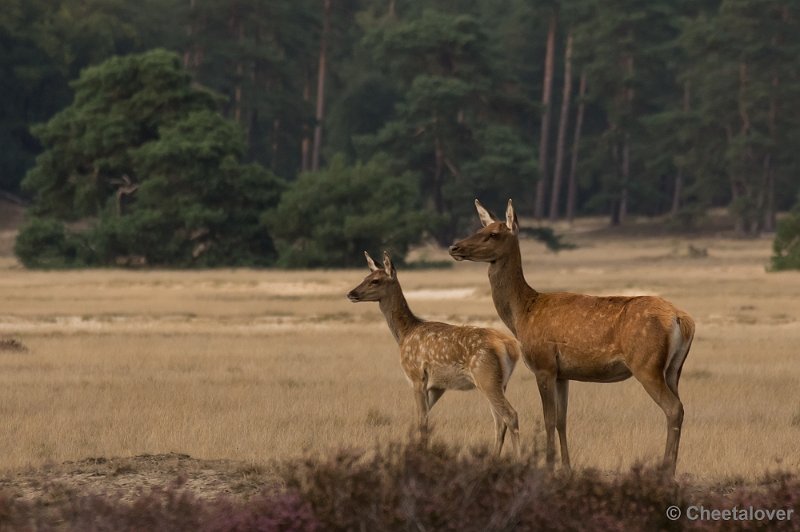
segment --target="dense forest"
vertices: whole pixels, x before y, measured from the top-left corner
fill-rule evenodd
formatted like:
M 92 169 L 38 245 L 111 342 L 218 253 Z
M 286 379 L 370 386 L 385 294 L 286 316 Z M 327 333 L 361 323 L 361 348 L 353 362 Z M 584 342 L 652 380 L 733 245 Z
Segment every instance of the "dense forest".
M 699 226 L 709 206 L 728 207 L 741 237 L 776 230 L 776 211 L 790 208 L 797 201 L 800 139 L 800 3 L 782 0 L 177 0 L 0 0 L 0 106 L 0 193 L 31 202 L 27 221 L 17 241 L 17 253 L 28 266 L 139 264 L 183 266 L 244 265 L 326 266 L 360 263 L 360 250 L 390 247 L 398 256 L 423 237 L 447 244 L 473 221 L 472 198 L 497 206 L 513 196 L 520 213 L 542 220 L 569 219 L 582 214 L 607 215 L 610 224 L 623 224 L 629 215 L 664 215 L 677 230 Z

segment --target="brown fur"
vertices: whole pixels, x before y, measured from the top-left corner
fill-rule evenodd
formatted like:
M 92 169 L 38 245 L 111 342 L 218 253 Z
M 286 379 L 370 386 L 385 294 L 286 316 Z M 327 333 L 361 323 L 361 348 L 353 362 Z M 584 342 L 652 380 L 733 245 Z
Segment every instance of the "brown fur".
M 377 267 L 370 257 L 366 254 L 371 273 L 347 295 L 351 301 L 377 301 L 400 348 L 400 362 L 405 375 L 414 388 L 421 432 L 426 432 L 428 412 L 447 390 L 468 390 L 476 388 L 484 394 L 489 402 L 495 424 L 495 450 L 499 454 L 502 448 L 506 430 L 510 429 L 512 443 L 515 453 L 519 454 L 519 434 L 517 414 L 506 398 L 504 392 L 515 365 L 521 354 L 519 343 L 513 338 L 492 329 L 424 321 L 416 317 L 408 306 L 388 255 L 385 255 L 384 268 Z
M 667 415 L 668 435 L 664 459 L 666 469 L 674 475 L 683 416 L 683 406 L 678 396 L 678 380 L 694 334 L 694 323 L 691 317 L 660 297 L 601 297 L 563 292 L 540 293 L 527 284 L 522 273 L 517 220 L 510 201 L 505 222 L 498 221 L 476 201 L 476 206 L 484 227 L 475 234 L 456 243 L 449 250 L 455 259 L 488 262 L 493 301 L 500 317 L 522 344 L 523 360 L 535 374 L 542 400 L 547 436 L 547 460 L 551 465 L 555 459 L 555 432 L 558 428 L 563 466 L 570 467 L 566 435 L 566 417 L 569 380 L 596 382 L 615 382 L 634 376 Z

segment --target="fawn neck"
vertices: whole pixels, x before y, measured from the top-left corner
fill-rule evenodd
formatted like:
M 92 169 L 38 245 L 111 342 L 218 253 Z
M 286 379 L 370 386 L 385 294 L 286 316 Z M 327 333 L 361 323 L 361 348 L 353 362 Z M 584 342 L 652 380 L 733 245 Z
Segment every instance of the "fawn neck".
M 404 338 L 421 320 L 414 315 L 410 309 L 406 301 L 399 282 L 395 282 L 387 291 L 386 295 L 379 300 L 380 309 L 384 315 L 390 330 L 398 343 L 399 345 Z
M 516 335 L 517 331 L 516 325 L 518 320 L 526 315 L 529 307 L 536 299 L 538 292 L 528 285 L 524 277 L 521 262 L 521 255 L 518 240 L 509 253 L 489 264 L 489 277 L 493 301 L 498 314 L 507 327 Z

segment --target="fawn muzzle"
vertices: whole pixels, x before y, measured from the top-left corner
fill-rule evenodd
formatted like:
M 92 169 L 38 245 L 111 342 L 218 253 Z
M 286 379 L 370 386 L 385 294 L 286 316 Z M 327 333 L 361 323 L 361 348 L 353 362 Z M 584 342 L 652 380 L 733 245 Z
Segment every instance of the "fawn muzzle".
M 350 290 L 352 291 L 348 292 L 346 297 L 352 302 L 359 302 L 361 299 L 359 295 L 357 294 L 355 290 Z

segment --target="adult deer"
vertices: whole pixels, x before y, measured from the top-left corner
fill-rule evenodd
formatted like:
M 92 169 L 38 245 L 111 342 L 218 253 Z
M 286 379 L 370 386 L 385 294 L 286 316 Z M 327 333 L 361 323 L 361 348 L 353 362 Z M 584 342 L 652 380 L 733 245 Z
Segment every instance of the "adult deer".
M 667 420 L 667 438 L 663 467 L 671 476 L 675 473 L 684 409 L 678 394 L 678 384 L 682 367 L 690 349 L 695 327 L 691 317 L 660 297 L 601 297 L 561 292 L 545 293 L 537 291 L 528 285 L 523 275 L 518 235 L 519 225 L 510 199 L 508 203 L 505 222 L 498 220 L 476 200 L 475 204 L 483 229 L 451 246 L 450 254 L 455 259 L 490 263 L 488 273 L 494 305 L 501 319 L 522 344 L 523 360 L 535 375 L 542 401 L 547 441 L 546 461 L 552 467 L 555 461 L 555 432 L 558 428 L 563 468 L 570 468 L 566 429 L 569 380 L 596 382 L 616 382 L 634 376 L 665 413 Z
M 403 371 L 413 387 L 417 406 L 419 430 L 426 433 L 428 412 L 447 390 L 467 390 L 475 388 L 482 392 L 489 402 L 495 425 L 495 453 L 501 452 L 507 428 L 510 433 L 514 453 L 519 454 L 519 434 L 517 414 L 506 398 L 504 392 L 520 353 L 519 344 L 514 338 L 491 329 L 424 321 L 415 316 L 408 306 L 389 255 L 385 251 L 383 268 L 379 268 L 365 251 L 370 274 L 355 288 L 346 295 L 351 302 L 378 301 L 391 331 L 400 347 L 400 360 Z

